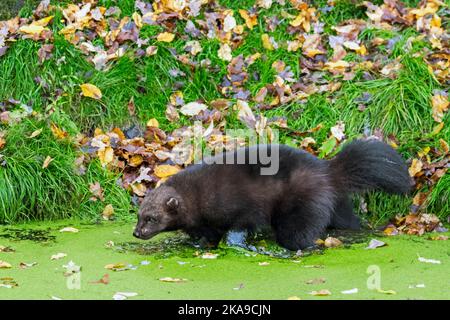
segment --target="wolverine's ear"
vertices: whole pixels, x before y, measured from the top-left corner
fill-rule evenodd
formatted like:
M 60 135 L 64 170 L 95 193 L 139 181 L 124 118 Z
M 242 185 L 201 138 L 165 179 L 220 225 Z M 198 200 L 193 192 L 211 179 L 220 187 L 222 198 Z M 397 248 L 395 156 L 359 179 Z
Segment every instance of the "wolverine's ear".
M 170 197 L 166 203 L 167 207 L 175 212 L 178 207 L 179 203 L 177 199 L 172 197 L 171 198 Z

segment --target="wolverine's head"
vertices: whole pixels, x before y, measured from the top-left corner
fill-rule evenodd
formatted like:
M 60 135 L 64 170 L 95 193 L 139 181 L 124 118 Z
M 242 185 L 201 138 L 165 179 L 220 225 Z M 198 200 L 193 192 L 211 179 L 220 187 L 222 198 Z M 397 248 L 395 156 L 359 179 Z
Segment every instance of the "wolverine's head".
M 179 229 L 179 213 L 182 206 L 182 199 L 173 187 L 163 185 L 158 188 L 150 192 L 145 198 L 140 208 L 138 216 L 138 221 L 133 234 L 136 237 L 145 240 L 149 239 L 158 234 L 164 231 L 171 231 Z

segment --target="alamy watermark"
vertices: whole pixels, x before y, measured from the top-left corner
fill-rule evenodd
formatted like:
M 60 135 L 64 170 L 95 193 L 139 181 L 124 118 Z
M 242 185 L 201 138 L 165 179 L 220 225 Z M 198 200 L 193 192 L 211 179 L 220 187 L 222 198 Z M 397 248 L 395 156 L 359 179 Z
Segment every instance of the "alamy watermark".
M 173 156 L 181 162 L 188 162 L 192 158 L 192 163 L 221 164 L 259 164 L 261 175 L 275 175 L 279 169 L 279 135 L 278 130 L 267 127 L 261 130 L 245 129 L 227 129 L 223 132 L 218 133 L 208 128 L 206 130 L 200 122 L 195 122 L 190 132 L 182 137 L 182 141 L 172 151 Z

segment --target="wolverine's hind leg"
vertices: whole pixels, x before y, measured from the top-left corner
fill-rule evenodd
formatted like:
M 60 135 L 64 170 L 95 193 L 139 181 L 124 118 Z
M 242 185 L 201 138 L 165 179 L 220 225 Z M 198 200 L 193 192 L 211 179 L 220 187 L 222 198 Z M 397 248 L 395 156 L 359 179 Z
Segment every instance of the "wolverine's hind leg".
M 351 200 L 348 195 L 342 195 L 337 199 L 330 225 L 331 228 L 344 229 L 359 230 L 361 225 L 359 217 L 356 216 L 353 211 L 353 205 Z
M 291 250 L 295 250 L 304 249 L 315 245 L 315 241 L 323 235 L 330 222 L 332 207 L 324 206 L 310 201 L 306 202 L 302 201 L 290 206 L 275 214 L 272 220 L 272 226 L 275 232 L 277 242 L 282 246 Z

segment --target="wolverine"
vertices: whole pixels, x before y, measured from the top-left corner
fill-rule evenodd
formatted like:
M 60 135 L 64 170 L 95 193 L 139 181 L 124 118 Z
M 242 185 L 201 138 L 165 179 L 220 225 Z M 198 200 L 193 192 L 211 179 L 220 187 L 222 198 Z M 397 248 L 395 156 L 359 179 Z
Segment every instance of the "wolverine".
M 159 187 L 149 192 L 144 199 L 140 208 L 134 236 L 141 239 L 149 239 L 162 232 L 180 230 L 210 246 L 216 246 L 229 230 L 254 232 L 266 227 L 272 229 L 278 244 L 290 250 L 298 250 L 313 246 L 316 240 L 325 234 L 327 228 L 350 229 L 360 229 L 360 221 L 353 211 L 352 194 L 376 190 L 394 194 L 407 194 L 413 185 L 407 167 L 401 156 L 390 146 L 376 139 L 360 139 L 346 144 L 336 156 L 329 160 L 320 159 L 307 152 L 283 145 L 257 145 L 226 152 L 191 166 L 171 177 Z M 270 157 L 271 161 L 277 161 L 277 170 L 272 174 L 261 174 L 268 166 L 267 160 L 260 156 L 262 150 L 273 156 L 276 149 L 276 157 Z M 245 161 L 222 161 L 229 159 L 240 159 Z

